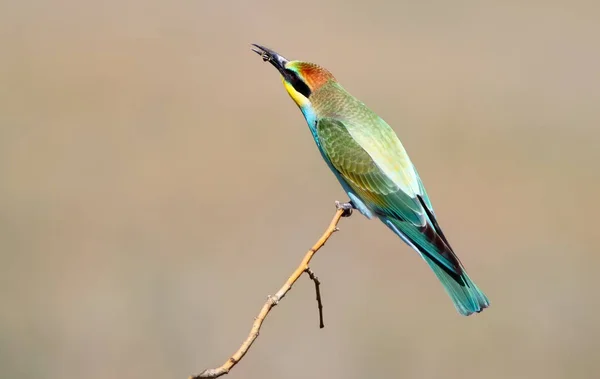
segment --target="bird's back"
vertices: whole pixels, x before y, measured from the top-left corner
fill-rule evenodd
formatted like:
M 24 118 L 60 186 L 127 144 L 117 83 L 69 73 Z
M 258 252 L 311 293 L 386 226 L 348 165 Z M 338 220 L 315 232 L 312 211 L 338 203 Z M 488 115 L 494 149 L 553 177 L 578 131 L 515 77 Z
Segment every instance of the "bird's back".
M 405 149 L 393 129 L 380 117 L 362 102 L 350 94 L 338 82 L 330 82 L 314 93 L 312 100 L 313 107 L 318 120 L 334 120 L 340 122 L 360 147 L 366 151 L 377 166 L 381 169 L 383 173 L 408 195 L 413 196 L 421 193 L 419 177 Z

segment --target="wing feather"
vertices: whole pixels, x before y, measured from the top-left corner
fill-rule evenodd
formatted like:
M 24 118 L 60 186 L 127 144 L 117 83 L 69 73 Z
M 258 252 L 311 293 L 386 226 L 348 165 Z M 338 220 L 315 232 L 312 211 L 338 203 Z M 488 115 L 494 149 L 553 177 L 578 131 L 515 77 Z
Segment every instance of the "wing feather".
M 317 125 L 317 132 L 320 144 L 324 152 L 334 167 L 361 198 L 365 200 L 370 208 L 381 215 L 387 215 L 409 221 L 415 225 L 422 226 L 426 224 L 425 212 L 417 198 L 412 192 L 408 193 L 380 167 L 368 152 L 354 139 L 342 121 L 331 118 L 320 119 Z
M 460 263 L 438 225 L 425 192 L 420 193 L 409 192 L 395 180 L 390 177 L 373 158 L 374 154 L 370 154 L 351 134 L 343 121 L 332 118 L 323 118 L 317 124 L 317 133 L 322 150 L 340 176 L 369 208 L 382 219 L 389 220 L 415 245 L 420 247 L 420 251 L 439 263 L 450 273 L 454 275 L 459 275 L 463 272 Z M 417 188 L 424 188 L 415 170 Z M 386 154 L 383 152 L 374 156 Z

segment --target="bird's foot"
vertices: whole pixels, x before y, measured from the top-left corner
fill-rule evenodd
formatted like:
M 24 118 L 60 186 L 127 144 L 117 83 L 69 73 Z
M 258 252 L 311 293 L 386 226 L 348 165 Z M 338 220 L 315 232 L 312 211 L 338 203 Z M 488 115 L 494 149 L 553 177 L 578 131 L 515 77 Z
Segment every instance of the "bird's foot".
M 344 212 L 341 217 L 348 217 L 352 215 L 353 208 L 354 209 L 356 209 L 355 205 L 353 204 L 351 200 L 350 201 L 343 203 L 336 201 L 335 202 L 336 209 L 345 211 Z

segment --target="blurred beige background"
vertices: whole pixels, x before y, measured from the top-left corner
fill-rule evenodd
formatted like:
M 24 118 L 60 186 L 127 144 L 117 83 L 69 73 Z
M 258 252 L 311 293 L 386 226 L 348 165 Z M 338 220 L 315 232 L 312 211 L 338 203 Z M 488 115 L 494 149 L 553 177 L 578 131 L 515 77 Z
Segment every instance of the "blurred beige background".
M 289 58 L 314 61 L 328 67 L 347 88 L 388 121 L 400 135 L 427 186 L 443 228 L 475 281 L 490 296 L 492 308 L 475 317 L 461 318 L 423 261 L 382 225 L 357 215 L 341 223 L 341 230 L 317 256 L 312 266 L 323 282 L 326 328 L 319 330 L 312 283 L 303 278 L 267 320 L 260 338 L 230 378 L 600 378 L 600 295 L 598 239 L 600 131 L 600 4 L 591 1 L 425 2 L 403 1 L 245 1 L 3 1 L 0 7 L 0 378 L 181 378 L 221 363 L 237 348 L 267 295 L 275 292 L 331 219 L 334 201 L 346 198 L 319 155 L 301 115 L 282 87 L 277 72 L 249 49 L 250 42 L 265 44 Z

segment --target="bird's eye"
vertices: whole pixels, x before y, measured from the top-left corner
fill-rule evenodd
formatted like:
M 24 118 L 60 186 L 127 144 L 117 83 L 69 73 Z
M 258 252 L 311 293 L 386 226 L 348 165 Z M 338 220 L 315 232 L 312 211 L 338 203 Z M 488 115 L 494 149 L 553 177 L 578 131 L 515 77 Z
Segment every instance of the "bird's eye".
M 309 98 L 311 91 L 307 84 L 299 77 L 297 73 L 291 70 L 285 70 L 289 72 L 288 79 L 288 80 L 293 87 L 297 91 L 307 98 Z

